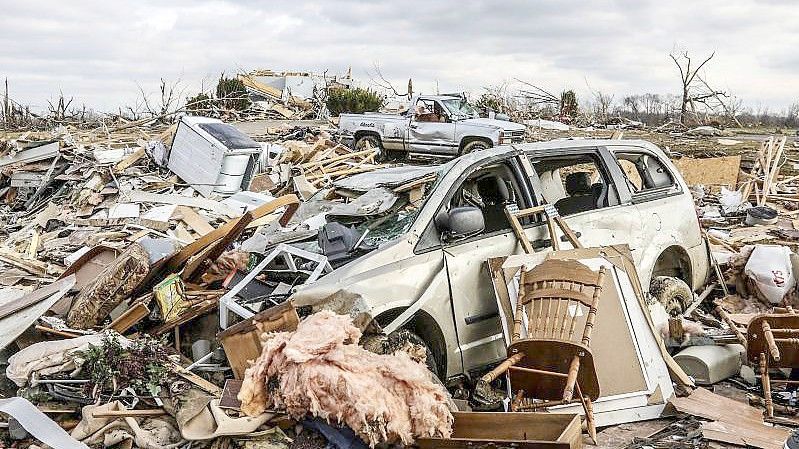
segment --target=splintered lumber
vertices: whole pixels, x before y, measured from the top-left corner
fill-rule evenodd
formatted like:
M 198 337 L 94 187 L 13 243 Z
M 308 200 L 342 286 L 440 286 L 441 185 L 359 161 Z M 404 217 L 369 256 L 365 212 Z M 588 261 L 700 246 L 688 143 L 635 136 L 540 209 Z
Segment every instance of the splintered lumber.
M 127 156 L 114 167 L 114 169 L 117 173 L 123 171 L 134 164 L 140 159 L 146 155 L 145 148 L 141 147 L 131 154 Z
M 115 320 L 111 322 L 108 328 L 122 334 L 144 318 L 150 313 L 150 310 L 144 302 L 138 302 L 127 310 Z
M 336 162 L 344 161 L 350 159 L 366 156 L 376 153 L 374 149 L 369 149 L 355 152 L 350 152 L 327 159 L 300 164 L 300 167 L 305 170 L 312 169 L 316 167 L 325 166 L 330 167 L 334 166 Z M 334 149 L 339 147 L 337 145 Z
M 34 304 L 38 303 L 59 292 L 67 284 L 69 289 L 75 282 L 74 276 L 70 276 L 38 289 L 16 300 L 4 303 L 0 308 L 0 319 L 5 318 L 13 314 Z
M 44 326 L 39 325 L 35 325 L 34 328 L 39 331 L 61 337 L 66 338 L 76 338 L 81 336 L 81 334 L 77 334 L 59 330 L 52 328 Z
M 129 410 L 111 410 L 100 412 L 92 412 L 91 414 L 93 418 L 107 418 L 130 417 L 151 417 L 167 415 L 167 412 L 163 409 L 133 409 Z
M 209 233 L 213 231 L 214 227 L 210 225 L 208 221 L 199 214 L 192 208 L 185 206 L 179 206 L 177 210 L 181 220 L 191 229 L 201 236 Z
M 269 214 L 282 207 L 287 207 L 286 211 L 278 221 L 282 226 L 286 225 L 299 205 L 299 200 L 294 194 L 288 194 L 280 197 L 251 211 L 246 214 L 247 218 L 242 217 L 230 221 L 208 233 L 185 247 L 179 252 L 168 259 L 165 265 L 165 269 L 172 272 L 176 272 L 192 257 L 200 253 L 206 248 L 223 238 L 227 237 L 235 230 L 239 229 L 239 225 L 239 221 L 243 219 L 249 221 L 259 218 Z M 243 231 L 243 227 L 239 230 Z
M 41 261 L 33 259 L 28 259 L 20 254 L 5 248 L 0 248 L 0 261 L 13 265 L 32 274 L 39 276 L 44 276 L 52 274 L 60 274 L 62 270 Z
M 697 388 L 689 396 L 672 398 L 671 402 L 677 411 L 712 421 L 701 425 L 704 437 L 710 440 L 763 449 L 782 448 L 784 443 L 790 434 L 788 430 L 769 426 L 764 423 L 761 411 L 748 405 L 719 395 L 702 388 Z

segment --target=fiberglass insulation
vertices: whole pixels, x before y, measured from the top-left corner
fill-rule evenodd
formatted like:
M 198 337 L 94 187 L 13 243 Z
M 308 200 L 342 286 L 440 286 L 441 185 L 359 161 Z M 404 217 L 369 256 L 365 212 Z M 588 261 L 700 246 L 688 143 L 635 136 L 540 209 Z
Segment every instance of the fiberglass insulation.
M 238 397 L 242 402 L 242 410 L 250 416 L 258 415 L 267 409 L 283 409 L 294 418 L 300 419 L 309 414 L 346 425 L 354 430 L 371 446 L 388 441 L 400 441 L 407 445 L 420 437 L 447 437 L 451 435 L 453 418 L 447 405 L 447 394 L 443 387 L 433 382 L 427 369 L 402 352 L 392 355 L 380 355 L 368 351 L 357 345 L 361 332 L 352 323 L 349 317 L 322 310 L 302 321 L 295 332 L 280 332 L 262 336 L 263 349 L 261 355 L 247 371 Z

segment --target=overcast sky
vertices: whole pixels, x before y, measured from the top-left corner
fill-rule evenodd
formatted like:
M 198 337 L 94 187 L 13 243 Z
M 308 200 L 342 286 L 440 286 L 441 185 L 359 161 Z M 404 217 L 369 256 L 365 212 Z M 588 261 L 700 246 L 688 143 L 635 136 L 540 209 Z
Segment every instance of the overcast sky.
M 679 93 L 677 71 L 667 54 L 677 45 L 698 57 L 717 51 L 705 75 L 715 84 L 736 94 L 752 107 L 768 105 L 773 112 L 799 100 L 799 8 L 793 0 L 749 1 L 738 0 L 698 1 L 513 1 L 481 2 L 461 0 L 433 1 L 282 1 L 226 0 L 116 1 L 4 0 L 0 5 L 0 77 L 9 79 L 11 96 L 18 101 L 40 107 L 60 92 L 101 111 L 136 102 L 140 87 L 154 93 L 161 77 L 171 82 L 181 79 L 187 95 L 213 83 L 220 73 L 261 68 L 344 73 L 351 65 L 354 77 L 367 84 L 374 64 L 379 64 L 386 77 L 403 87 L 412 76 L 415 89 L 434 94 L 436 81 L 442 92 L 467 91 L 480 94 L 482 87 L 520 78 L 554 91 L 571 87 L 584 96 L 588 88 L 614 93 L 617 99 L 625 93 Z

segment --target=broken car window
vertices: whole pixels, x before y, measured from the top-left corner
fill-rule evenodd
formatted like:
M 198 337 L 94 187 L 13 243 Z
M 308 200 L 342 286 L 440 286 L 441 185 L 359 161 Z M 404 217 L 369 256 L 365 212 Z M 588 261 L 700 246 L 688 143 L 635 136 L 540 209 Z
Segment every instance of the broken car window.
M 471 175 L 464 181 L 451 200 L 450 207 L 472 206 L 482 209 L 485 225 L 482 235 L 505 229 L 509 229 L 510 225 L 504 213 L 506 205 L 515 205 L 520 208 L 524 207 L 519 202 L 521 197 L 518 186 L 512 173 L 506 165 L 498 165 L 480 170 Z
M 442 100 L 443 105 L 450 113 L 450 115 L 456 118 L 474 118 L 478 117 L 478 111 L 465 100 L 460 98 L 455 98 Z
M 439 104 L 435 100 L 419 99 L 416 104 L 415 109 L 415 119 L 420 122 L 446 122 L 446 115 Z
M 370 217 L 358 226 L 359 231 L 368 231 L 364 241 L 366 245 L 374 247 L 386 242 L 390 241 L 407 232 L 414 223 L 419 212 L 431 194 L 437 187 L 442 177 L 452 166 L 453 162 L 441 165 L 439 169 L 426 177 L 420 179 L 418 185 L 404 192 L 399 192 L 400 201 L 398 201 L 399 206 L 393 207 L 388 214 L 378 217 Z
M 541 193 L 546 203 L 555 205 L 560 214 L 565 216 L 613 205 L 617 203 L 615 192 L 608 181 L 609 178 L 593 153 L 581 155 L 558 156 L 533 160 L 532 162 L 540 180 Z
M 668 188 L 674 186 L 674 178 L 662 162 L 655 157 L 645 153 L 615 153 L 620 166 L 627 177 L 628 183 L 633 194 L 647 191 L 655 189 Z

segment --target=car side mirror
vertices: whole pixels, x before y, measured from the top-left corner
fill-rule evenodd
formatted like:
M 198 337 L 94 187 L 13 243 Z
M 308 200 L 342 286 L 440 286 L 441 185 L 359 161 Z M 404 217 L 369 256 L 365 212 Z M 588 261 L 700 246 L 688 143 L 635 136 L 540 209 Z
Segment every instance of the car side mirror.
M 449 242 L 467 238 L 481 232 L 485 229 L 485 224 L 483 214 L 479 208 L 470 206 L 465 206 L 461 207 L 456 207 L 449 210 L 439 212 L 434 221 L 437 228 L 441 234 L 443 240 Z

